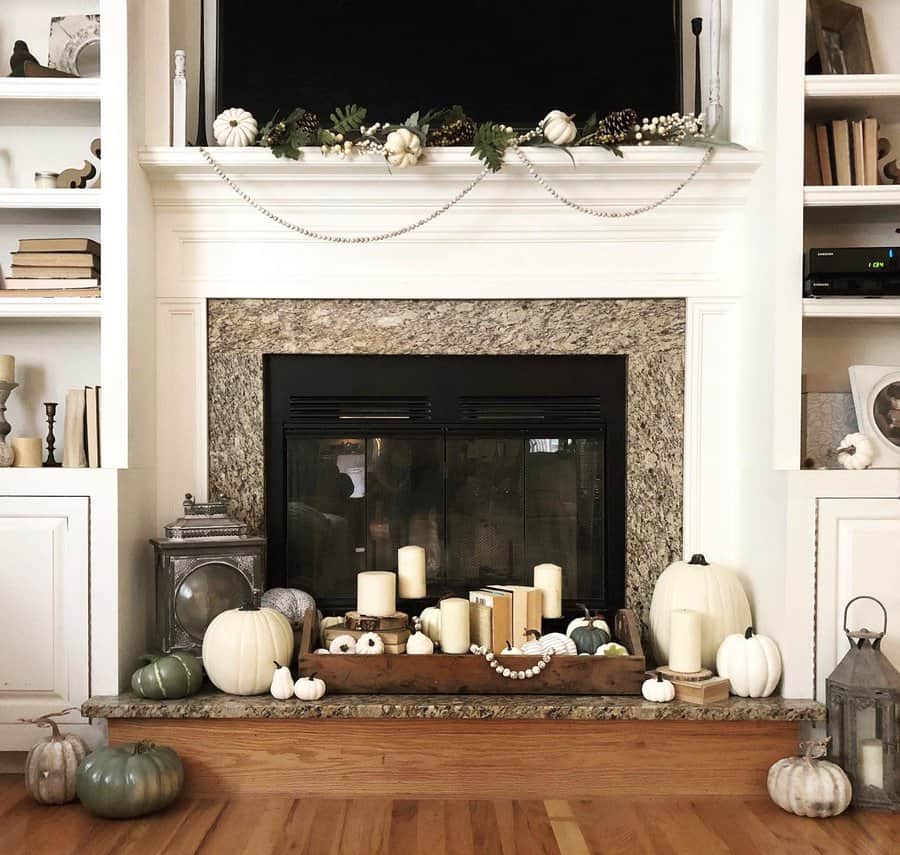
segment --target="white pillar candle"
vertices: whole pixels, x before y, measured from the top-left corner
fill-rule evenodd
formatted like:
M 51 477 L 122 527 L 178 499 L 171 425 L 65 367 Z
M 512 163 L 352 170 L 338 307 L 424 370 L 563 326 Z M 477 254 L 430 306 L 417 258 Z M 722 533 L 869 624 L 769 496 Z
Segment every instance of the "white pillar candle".
M 34 468 L 41 467 L 43 462 L 43 441 L 41 438 L 19 437 L 15 437 L 11 442 L 15 457 L 13 467 L 26 468 Z
M 402 547 L 398 551 L 398 578 L 399 598 L 404 599 L 421 599 L 426 597 L 426 554 L 423 547 L 412 545 Z
M 460 598 L 443 599 L 440 606 L 441 616 L 441 648 L 444 653 L 453 654 L 468 653 L 470 644 L 470 609 L 468 600 Z
M 385 617 L 396 613 L 396 573 L 383 571 L 367 571 L 358 573 L 357 600 L 357 610 L 362 615 L 377 617 Z
M 548 562 L 534 567 L 534 587 L 542 591 L 542 618 L 558 618 L 562 616 L 562 567 Z
M 860 767 L 863 786 L 871 786 L 883 789 L 884 784 L 883 767 L 883 746 L 881 740 L 875 739 L 864 739 L 860 744 Z
M 0 382 L 7 382 L 11 383 L 15 382 L 15 357 L 12 355 L 0 355 Z
M 701 656 L 701 614 L 696 611 L 681 609 L 671 612 L 670 623 L 669 666 L 672 670 L 683 673 L 693 673 L 701 670 L 702 665 Z

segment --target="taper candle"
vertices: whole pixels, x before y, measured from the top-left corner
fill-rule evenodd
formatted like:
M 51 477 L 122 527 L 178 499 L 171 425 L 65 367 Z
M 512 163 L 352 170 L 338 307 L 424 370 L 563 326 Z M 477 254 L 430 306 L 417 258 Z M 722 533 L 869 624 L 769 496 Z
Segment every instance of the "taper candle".
M 545 563 L 534 566 L 534 587 L 542 591 L 542 618 L 558 618 L 562 616 L 562 567 L 551 563 Z
M 43 440 L 40 438 L 22 437 L 17 437 L 12 439 L 11 443 L 15 456 L 13 467 L 24 468 L 36 468 L 42 466 L 43 458 Z
M 669 666 L 673 671 L 684 673 L 692 673 L 700 671 L 702 667 L 701 652 L 701 614 L 696 611 L 680 609 L 671 612 L 670 623 Z
M 460 598 L 448 598 L 441 601 L 440 607 L 441 615 L 441 627 L 440 634 L 442 652 L 449 654 L 461 654 L 469 652 L 470 640 L 470 605 L 468 600 Z
M 4 382 L 15 383 L 15 357 L 12 355 L 0 355 L 0 382 Z
M 863 739 L 860 744 L 860 762 L 862 782 L 864 786 L 870 786 L 884 788 L 883 761 L 883 746 L 880 739 Z
M 357 582 L 357 610 L 362 615 L 377 617 L 385 617 L 396 613 L 396 573 L 383 571 L 366 571 L 358 573 Z
M 420 599 L 426 597 L 426 554 L 423 546 L 409 545 L 399 548 L 398 553 L 398 582 L 399 598 L 404 599 Z

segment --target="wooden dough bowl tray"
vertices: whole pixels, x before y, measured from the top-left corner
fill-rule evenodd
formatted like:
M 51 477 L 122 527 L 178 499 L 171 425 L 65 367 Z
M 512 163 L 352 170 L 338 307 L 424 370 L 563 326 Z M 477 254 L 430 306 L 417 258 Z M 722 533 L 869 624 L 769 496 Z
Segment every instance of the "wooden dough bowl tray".
M 529 694 L 580 695 L 584 694 L 639 695 L 646 676 L 646 665 L 637 618 L 631 609 L 620 609 L 615 616 L 615 639 L 628 650 L 629 655 L 615 657 L 562 655 L 553 657 L 548 665 L 538 676 L 523 681 L 504 678 L 491 669 L 483 657 L 470 654 L 398 655 L 313 654 L 317 621 L 314 613 L 308 612 L 304 621 L 298 660 L 299 675 L 304 676 L 314 674 L 325 681 L 330 694 Z M 538 661 L 535 655 L 502 656 L 503 664 L 511 669 L 526 670 Z

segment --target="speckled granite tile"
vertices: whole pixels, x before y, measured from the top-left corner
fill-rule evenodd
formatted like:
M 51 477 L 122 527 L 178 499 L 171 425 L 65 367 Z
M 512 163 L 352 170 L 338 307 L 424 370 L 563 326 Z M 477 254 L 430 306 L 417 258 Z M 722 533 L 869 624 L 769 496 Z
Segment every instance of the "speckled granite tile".
M 314 703 L 292 699 L 280 702 L 269 695 L 246 697 L 223 694 L 211 689 L 205 689 L 196 695 L 182 700 L 148 700 L 132 694 L 92 697 L 81 706 L 82 715 L 93 718 L 214 719 L 370 719 L 374 718 L 447 720 L 522 719 L 590 720 L 753 721 L 820 721 L 825 719 L 825 706 L 811 700 L 794 700 L 778 698 L 754 699 L 731 698 L 710 705 L 697 705 L 676 701 L 664 704 L 651 703 L 640 697 L 614 696 L 506 695 L 330 695 Z
M 681 553 L 685 307 L 684 300 L 534 300 L 398 301 L 249 299 L 208 301 L 209 453 L 209 491 L 234 498 L 233 511 L 256 533 L 263 533 L 263 396 L 262 357 L 264 353 L 481 354 L 628 354 L 628 489 L 626 600 L 646 626 L 653 585 L 660 572 Z

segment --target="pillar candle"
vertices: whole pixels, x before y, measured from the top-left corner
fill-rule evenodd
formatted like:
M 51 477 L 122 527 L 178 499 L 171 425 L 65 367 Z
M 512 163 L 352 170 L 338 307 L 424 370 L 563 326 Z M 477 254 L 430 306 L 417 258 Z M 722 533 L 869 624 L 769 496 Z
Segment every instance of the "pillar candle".
M 542 590 L 542 618 L 558 618 L 562 616 L 562 568 L 556 564 L 546 563 L 534 566 L 534 587 Z
M 15 383 L 15 357 L 12 355 L 0 355 L 0 382 L 4 382 Z
M 883 746 L 880 739 L 863 739 L 860 744 L 860 756 L 859 760 L 863 785 L 883 788 L 884 784 L 883 767 Z
M 701 656 L 701 614 L 696 611 L 681 609 L 672 611 L 670 619 L 669 667 L 675 671 L 683 673 L 693 673 L 701 670 L 702 665 Z
M 460 598 L 447 598 L 442 601 L 440 606 L 441 616 L 441 648 L 444 653 L 453 654 L 468 653 L 470 644 L 470 609 L 468 600 Z
M 412 545 L 402 547 L 398 551 L 398 578 L 399 598 L 404 599 L 420 599 L 426 597 L 426 554 L 423 547 Z
M 13 467 L 28 468 L 32 468 L 41 467 L 43 462 L 43 440 L 40 438 L 19 437 L 12 439 L 11 443 L 15 456 Z
M 357 602 L 357 610 L 362 615 L 377 617 L 385 617 L 396 613 L 396 573 L 381 571 L 368 571 L 358 573 Z

